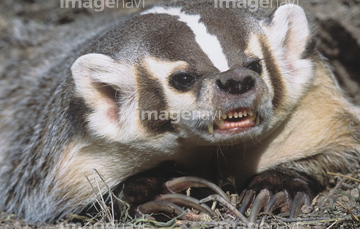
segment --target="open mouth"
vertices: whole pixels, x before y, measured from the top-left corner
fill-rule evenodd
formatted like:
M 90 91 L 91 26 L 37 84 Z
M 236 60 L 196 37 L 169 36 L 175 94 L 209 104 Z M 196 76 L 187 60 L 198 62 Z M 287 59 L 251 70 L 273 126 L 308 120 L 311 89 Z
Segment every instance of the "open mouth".
M 255 112 L 248 108 L 238 108 L 238 109 L 222 114 L 222 116 L 218 119 L 216 119 L 214 123 L 209 124 L 208 129 L 209 133 L 212 134 L 214 133 L 214 130 L 225 131 L 243 131 L 248 129 L 252 127 L 260 125 L 260 119 L 259 115 Z

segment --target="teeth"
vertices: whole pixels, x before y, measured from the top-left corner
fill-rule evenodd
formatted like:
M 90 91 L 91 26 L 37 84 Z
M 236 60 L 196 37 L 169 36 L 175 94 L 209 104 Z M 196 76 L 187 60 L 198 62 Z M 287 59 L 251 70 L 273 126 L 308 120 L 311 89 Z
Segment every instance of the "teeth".
M 230 112 L 226 114 L 222 114 L 219 118 L 215 119 L 214 122 L 209 124 L 208 126 L 208 130 L 209 134 L 213 135 L 214 133 L 214 124 L 216 125 L 218 129 L 222 130 L 231 129 L 237 127 L 242 127 L 253 126 L 254 122 L 255 122 L 256 127 L 260 125 L 260 116 L 253 112 L 254 111 L 242 109 L 243 111 L 234 112 Z M 235 122 L 226 121 L 227 118 L 231 119 L 234 118 L 241 118 L 244 117 L 248 117 L 245 119 L 243 119 L 239 121 Z
M 258 115 L 256 119 L 255 125 L 258 126 L 260 125 L 260 117 Z
M 214 131 L 213 123 L 210 123 L 208 126 L 208 130 L 209 134 L 211 134 L 212 135 Z
M 225 123 L 223 119 L 216 119 L 215 122 L 217 126 L 221 128 L 222 127 L 223 127 Z
M 252 122 L 255 122 L 256 117 L 254 116 L 250 116 L 246 119 Z
M 226 114 L 222 114 L 221 119 L 226 120 L 224 119 L 230 118 L 228 119 L 236 118 L 249 117 L 247 116 L 252 117 L 254 118 L 253 121 L 254 119 L 255 121 L 255 117 L 253 117 L 255 113 L 252 111 L 248 109 L 249 110 L 245 110 L 236 112 L 230 112 Z
M 227 114 L 223 114 L 221 118 L 225 120 L 225 119 L 230 118 L 228 119 L 237 118 L 247 117 L 249 114 L 249 116 L 253 116 L 254 115 L 253 111 L 249 110 L 243 110 L 245 111 L 240 112 L 242 111 L 234 112 L 235 113 L 230 112 Z

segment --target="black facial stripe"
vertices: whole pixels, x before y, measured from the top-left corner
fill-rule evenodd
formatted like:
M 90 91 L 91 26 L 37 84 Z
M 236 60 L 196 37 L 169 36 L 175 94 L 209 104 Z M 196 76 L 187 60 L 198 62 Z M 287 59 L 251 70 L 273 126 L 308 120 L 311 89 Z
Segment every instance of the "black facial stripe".
M 272 103 L 275 109 L 279 107 L 283 97 L 284 86 L 282 80 L 280 71 L 278 67 L 275 63 L 274 56 L 266 46 L 266 42 L 263 40 L 261 40 L 261 47 L 265 62 L 267 70 L 268 70 L 271 81 L 274 91 L 274 97 Z
M 241 9 L 225 9 L 217 8 L 214 12 L 210 11 L 211 15 L 207 12 L 202 12 L 200 21 L 205 24 L 208 33 L 213 35 L 217 38 L 221 45 L 224 54 L 225 54 L 228 64 L 230 68 L 237 65 L 241 65 L 246 57 L 242 50 L 244 50 L 248 45 L 249 37 L 250 33 L 245 29 L 238 29 L 241 28 L 246 28 L 246 26 L 254 26 L 246 17 L 247 15 L 244 11 L 243 14 L 240 13 Z M 216 18 L 221 18 L 222 22 L 226 22 L 226 24 L 219 24 L 219 20 L 216 20 Z
M 175 16 L 164 14 L 150 14 L 142 16 L 149 18 L 143 22 L 143 26 L 147 26 L 149 28 L 143 42 L 148 49 L 147 52 L 151 55 L 163 59 L 173 61 L 187 61 L 190 65 L 197 66 L 197 70 L 207 70 L 211 68 L 216 69 L 207 55 L 203 51 L 195 39 L 195 35 L 189 26 L 185 22 L 179 21 L 177 16 Z
M 137 79 L 139 91 L 139 115 L 141 123 L 148 131 L 154 134 L 161 134 L 166 132 L 170 132 L 174 131 L 173 127 L 170 120 L 159 120 L 159 116 L 162 112 L 167 111 L 168 106 L 165 97 L 162 85 L 157 79 L 152 79 L 146 69 L 142 67 L 137 67 Z M 144 113 L 145 111 L 151 112 L 153 113 Z

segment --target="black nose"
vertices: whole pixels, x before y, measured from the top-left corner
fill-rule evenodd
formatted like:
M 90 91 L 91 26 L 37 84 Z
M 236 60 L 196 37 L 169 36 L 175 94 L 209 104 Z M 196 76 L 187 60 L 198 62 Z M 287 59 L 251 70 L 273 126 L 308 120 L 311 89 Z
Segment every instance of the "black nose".
M 254 77 L 249 75 L 245 76 L 241 74 L 236 74 L 234 77 L 234 74 L 230 74 L 230 78 L 229 76 L 222 78 L 216 80 L 216 84 L 220 90 L 230 94 L 236 94 L 238 95 L 243 94 L 249 91 L 255 87 L 255 81 Z

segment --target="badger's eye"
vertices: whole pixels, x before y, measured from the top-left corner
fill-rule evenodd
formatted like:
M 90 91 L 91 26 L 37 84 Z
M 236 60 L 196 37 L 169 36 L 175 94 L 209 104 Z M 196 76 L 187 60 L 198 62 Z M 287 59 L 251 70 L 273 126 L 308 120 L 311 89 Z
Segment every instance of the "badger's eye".
M 259 59 L 257 59 L 253 61 L 247 65 L 247 68 L 259 74 L 260 76 L 262 72 L 262 67 L 260 63 L 261 60 Z
M 170 78 L 170 85 L 174 87 L 176 89 L 182 91 L 186 91 L 192 86 L 195 81 L 196 77 L 186 72 L 175 72 Z

